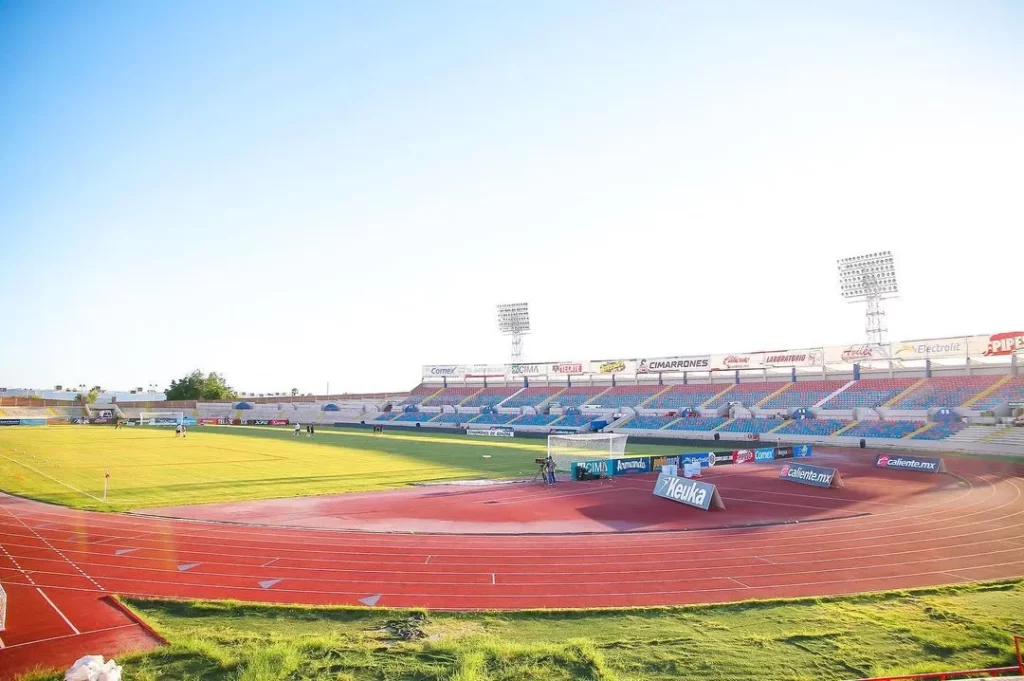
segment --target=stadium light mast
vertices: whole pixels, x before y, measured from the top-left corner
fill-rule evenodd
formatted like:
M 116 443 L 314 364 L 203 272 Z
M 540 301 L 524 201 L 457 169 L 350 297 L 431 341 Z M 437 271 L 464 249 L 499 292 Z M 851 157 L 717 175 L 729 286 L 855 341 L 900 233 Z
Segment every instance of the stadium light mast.
M 892 251 L 881 251 L 875 253 L 838 259 L 837 263 L 840 288 L 843 298 L 850 302 L 866 302 L 865 330 L 868 344 L 883 344 L 886 340 L 887 330 L 885 322 L 885 313 L 881 304 L 883 300 L 898 297 L 899 291 Z
M 511 304 L 497 304 L 498 327 L 502 334 L 511 337 L 511 363 L 516 364 L 521 363 L 522 353 L 523 336 L 530 332 L 530 324 L 528 303 L 515 303 Z

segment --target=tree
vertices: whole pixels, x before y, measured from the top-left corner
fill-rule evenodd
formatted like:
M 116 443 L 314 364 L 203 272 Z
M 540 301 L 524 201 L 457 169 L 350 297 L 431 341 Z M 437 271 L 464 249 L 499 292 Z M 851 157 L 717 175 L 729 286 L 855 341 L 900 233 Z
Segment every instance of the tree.
M 197 369 L 179 380 L 172 380 L 170 387 L 164 392 L 168 401 L 196 400 L 225 400 L 234 399 L 238 396 L 222 376 L 214 371 L 204 375 L 202 371 Z
M 95 403 L 101 391 L 99 386 L 95 386 L 86 393 L 79 392 L 75 394 L 74 401 L 84 404 L 91 404 Z
M 299 395 L 299 391 L 298 389 L 293 387 L 291 390 L 291 394 L 293 397 Z

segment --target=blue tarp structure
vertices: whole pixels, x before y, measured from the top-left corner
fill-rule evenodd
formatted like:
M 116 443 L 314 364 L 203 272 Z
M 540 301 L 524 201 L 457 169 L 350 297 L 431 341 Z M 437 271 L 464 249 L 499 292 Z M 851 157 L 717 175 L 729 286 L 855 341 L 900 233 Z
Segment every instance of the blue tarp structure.
M 327 412 L 335 412 L 340 411 L 339 407 L 333 403 L 329 403 L 324 405 L 322 411 Z
M 253 405 L 247 402 L 238 402 L 234 407 L 235 409 L 242 410 L 250 410 L 254 408 Z

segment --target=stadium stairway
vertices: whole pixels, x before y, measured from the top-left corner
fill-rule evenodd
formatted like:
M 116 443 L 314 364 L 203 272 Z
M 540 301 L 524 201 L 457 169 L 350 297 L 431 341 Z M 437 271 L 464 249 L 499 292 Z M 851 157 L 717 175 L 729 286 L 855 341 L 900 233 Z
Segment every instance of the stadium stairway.
M 964 403 L 962 406 L 966 408 L 970 408 L 974 404 L 982 400 L 1000 389 L 1012 380 L 1013 376 L 1004 376 L 987 388 L 975 395 Z
M 819 408 L 826 403 L 856 383 L 854 380 L 850 380 L 844 385 L 830 394 L 820 401 L 811 406 L 815 408 Z
M 913 384 L 900 393 L 886 401 L 882 406 L 885 407 L 890 407 L 914 392 L 928 381 L 927 377 L 919 379 Z
M 483 387 L 471 394 L 466 396 L 463 400 L 459 401 L 456 406 L 461 406 L 474 397 L 482 393 L 486 388 Z
M 712 397 L 701 404 L 700 407 L 704 409 L 708 405 L 722 398 L 723 396 L 734 388 L 736 384 L 733 383 L 728 385 L 725 389 L 719 392 Z
M 779 389 L 769 395 L 766 396 L 761 400 L 752 406 L 759 407 L 764 404 L 781 394 L 788 390 L 792 386 L 797 384 L 790 382 L 787 383 Z
M 903 436 L 901 439 L 910 439 L 931 429 L 938 424 L 935 422 L 927 422 L 921 427 L 914 431 Z
M 555 399 L 567 390 L 567 388 L 561 388 L 556 392 L 546 399 L 534 406 L 538 411 L 545 406 Z
M 708 432 L 713 432 L 721 430 L 723 427 L 727 426 L 737 419 L 729 418 L 723 423 L 716 427 L 711 429 L 712 430 Z
M 660 391 L 639 403 L 636 408 L 639 409 L 646 408 L 647 404 L 667 393 L 672 389 L 671 385 L 663 387 L 665 388 Z
M 860 421 L 851 421 L 850 423 L 844 426 L 830 435 L 833 437 L 839 436 L 847 431 L 855 427 Z
M 7 412 L 6 412 L 2 409 L 0 409 L 0 417 L 5 417 L 7 416 Z
M 1006 426 L 1008 427 L 998 428 L 992 433 L 982 438 L 981 437 L 981 441 L 990 442 L 998 439 L 1005 434 L 1011 432 L 1014 427 L 1012 426 Z

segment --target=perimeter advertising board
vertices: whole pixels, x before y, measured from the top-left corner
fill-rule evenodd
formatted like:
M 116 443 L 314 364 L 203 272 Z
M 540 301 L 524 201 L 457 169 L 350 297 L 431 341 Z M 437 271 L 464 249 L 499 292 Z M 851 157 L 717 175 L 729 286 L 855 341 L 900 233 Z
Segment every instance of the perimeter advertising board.
M 762 462 L 773 461 L 776 457 L 776 453 L 775 449 L 767 448 L 764 448 L 755 450 L 755 462 Z
M 708 371 L 711 365 L 710 355 L 701 356 L 678 356 L 640 359 L 637 365 L 636 373 L 640 374 L 659 373 L 674 373 L 690 371 Z
M 605 477 L 609 475 L 608 466 L 608 460 L 603 459 L 599 460 L 592 460 L 572 463 L 570 472 L 573 479 L 579 479 L 581 471 L 593 476 Z
M 608 470 L 611 475 L 618 475 L 644 473 L 652 472 L 652 461 L 651 457 L 631 457 L 629 458 L 619 458 L 610 460 Z
M 632 359 L 613 359 L 611 360 L 591 360 L 589 363 L 589 374 L 608 376 L 606 375 L 619 374 L 630 375 L 639 373 L 636 360 Z
M 20 419 L 2 418 L 0 421 L 0 426 L 17 426 L 21 425 Z
M 449 378 L 454 379 L 477 378 L 501 378 L 505 376 L 505 365 L 495 364 L 497 365 L 476 364 L 472 365 L 427 365 L 422 367 L 422 378 Z
M 968 354 L 968 339 L 964 337 L 955 337 L 951 338 L 929 339 L 897 342 L 892 344 L 892 358 L 899 360 L 921 360 L 933 358 L 950 358 L 959 357 L 966 358 Z
M 833 346 L 824 348 L 824 359 L 827 364 L 857 364 L 865 362 L 888 361 L 891 357 L 891 346 L 887 344 L 855 344 L 847 346 Z
M 944 472 L 945 470 L 943 459 L 927 457 L 904 455 L 879 454 L 876 458 L 875 465 L 879 468 L 894 470 L 904 470 L 933 473 Z
M 708 510 L 713 507 L 725 510 L 725 506 L 718 491 L 714 485 L 694 479 L 661 474 L 656 481 L 653 491 L 653 495 L 703 510 Z
M 779 479 L 822 488 L 837 487 L 844 487 L 840 474 L 836 469 L 822 467 L 799 463 L 787 463 L 780 468 Z

